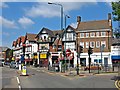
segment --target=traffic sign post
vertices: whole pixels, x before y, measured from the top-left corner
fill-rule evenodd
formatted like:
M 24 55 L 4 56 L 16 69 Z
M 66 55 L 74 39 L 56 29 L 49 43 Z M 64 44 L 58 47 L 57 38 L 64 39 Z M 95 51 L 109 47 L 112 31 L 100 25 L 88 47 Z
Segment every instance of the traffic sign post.
M 89 74 L 90 72 L 91 60 L 90 56 L 93 52 L 93 47 L 92 49 L 89 45 L 88 53 L 89 57 Z

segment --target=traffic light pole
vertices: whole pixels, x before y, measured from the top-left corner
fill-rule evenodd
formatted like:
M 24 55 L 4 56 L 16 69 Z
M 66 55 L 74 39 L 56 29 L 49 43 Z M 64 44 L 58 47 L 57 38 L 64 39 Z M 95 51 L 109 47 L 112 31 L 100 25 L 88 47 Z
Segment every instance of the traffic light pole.
M 90 68 L 91 64 L 90 53 L 89 55 L 89 74 L 90 72 Z

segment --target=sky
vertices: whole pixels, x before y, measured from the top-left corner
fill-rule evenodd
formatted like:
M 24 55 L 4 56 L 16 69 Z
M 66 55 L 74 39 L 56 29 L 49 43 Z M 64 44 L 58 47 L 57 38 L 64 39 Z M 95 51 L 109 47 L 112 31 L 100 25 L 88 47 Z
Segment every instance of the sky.
M 60 30 L 61 28 L 60 24 L 61 24 L 60 10 L 60 6 L 56 5 L 52 5 L 48 4 L 48 0 L 45 0 L 44 2 L 37 1 L 31 2 L 16 2 L 16 0 L 14 0 L 10 2 L 4 0 L 4 2 L 0 3 L 0 41 L 0 45 L 10 47 L 8 48 L 12 48 L 12 42 L 21 36 L 25 36 L 26 33 L 31 33 L 38 34 L 40 30 L 44 27 L 49 29 L 52 30 Z M 76 27 L 77 16 L 81 16 L 81 20 L 83 21 L 102 20 L 106 20 L 108 19 L 107 15 L 109 14 L 107 13 L 112 13 L 112 10 L 110 2 L 107 2 L 107 0 L 101 2 L 94 0 L 92 1 L 94 2 L 79 2 L 81 1 L 73 2 L 76 0 L 71 0 L 67 2 L 56 2 L 63 5 L 64 13 L 65 15 L 69 15 L 70 17 L 71 18 L 67 18 L 67 25 L 71 25 L 74 27 Z M 113 22 L 113 28 L 117 27 L 116 22 Z M 52 0 L 49 0 L 50 1 L 52 2 Z

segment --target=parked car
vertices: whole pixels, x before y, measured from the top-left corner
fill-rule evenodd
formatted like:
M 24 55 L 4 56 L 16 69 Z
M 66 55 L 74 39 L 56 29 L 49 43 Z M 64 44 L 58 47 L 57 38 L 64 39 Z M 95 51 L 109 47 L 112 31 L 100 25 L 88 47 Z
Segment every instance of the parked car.
M 91 64 L 90 69 L 91 70 L 99 70 L 97 69 L 101 70 L 102 68 L 100 64 Z M 84 68 L 85 72 L 87 70 L 89 70 L 89 65 Z M 99 65 L 99 66 L 98 67 L 98 65 Z
M 0 66 L 3 67 L 4 65 L 4 59 L 1 59 L 0 62 Z
M 10 64 L 10 68 L 13 68 L 18 69 L 19 67 L 17 62 L 12 61 Z

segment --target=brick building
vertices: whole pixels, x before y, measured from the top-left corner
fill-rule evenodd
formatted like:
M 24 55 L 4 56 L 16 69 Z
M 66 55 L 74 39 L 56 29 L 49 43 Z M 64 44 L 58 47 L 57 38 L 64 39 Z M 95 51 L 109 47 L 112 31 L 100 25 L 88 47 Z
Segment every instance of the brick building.
M 78 34 L 78 38 L 77 36 L 78 40 L 78 45 L 83 47 L 83 53 L 81 53 L 80 58 L 80 64 L 83 65 L 88 65 L 88 50 L 89 46 L 93 48 L 93 54 L 91 54 L 91 62 L 94 63 L 107 64 L 105 65 L 112 64 L 111 59 L 111 55 L 110 57 L 111 50 L 110 52 L 111 48 L 112 34 L 112 25 L 111 14 L 108 14 L 108 19 L 106 20 L 99 20 L 91 21 L 81 22 L 81 17 L 78 16 L 77 19 L 77 23 L 78 23 L 76 31 Z M 104 49 L 103 50 L 101 54 L 101 49 L 102 45 L 104 45 Z M 102 53 L 102 58 L 101 56 Z

